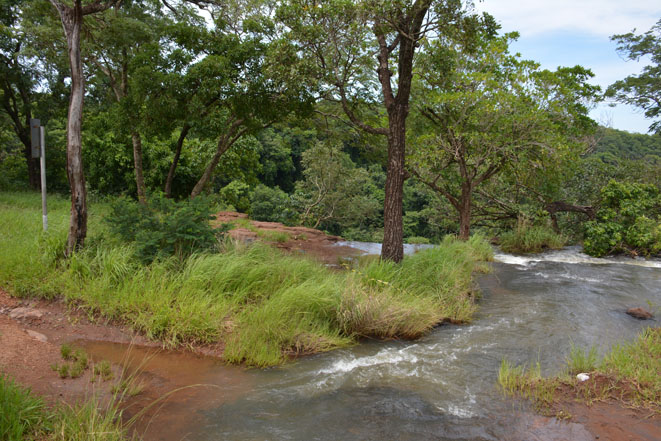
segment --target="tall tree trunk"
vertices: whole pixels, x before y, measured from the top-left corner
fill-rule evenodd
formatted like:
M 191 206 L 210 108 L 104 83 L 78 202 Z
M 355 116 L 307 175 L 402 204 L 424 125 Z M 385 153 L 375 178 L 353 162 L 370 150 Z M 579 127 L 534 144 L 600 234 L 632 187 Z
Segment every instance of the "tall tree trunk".
M 388 158 L 384 205 L 384 235 L 381 254 L 382 259 L 391 260 L 399 263 L 403 258 L 403 186 L 405 178 L 405 144 L 406 122 L 406 111 L 402 111 L 396 111 L 389 115 Z
M 140 134 L 135 130 L 132 134 L 132 138 L 134 161 L 134 165 L 138 199 L 141 204 L 146 204 L 146 190 L 143 173 L 142 150 L 142 146 Z
M 459 238 L 462 240 L 468 240 L 470 236 L 471 215 L 472 205 L 472 192 L 471 185 L 467 183 L 462 183 L 461 197 L 460 201 L 459 210 L 460 223 Z
M 164 191 L 166 197 L 170 198 L 172 190 L 172 184 L 177 166 L 179 161 L 184 141 L 191 127 L 187 122 L 182 128 L 175 150 L 175 154 L 168 173 L 165 184 Z
M 83 169 L 81 135 L 84 89 L 84 81 L 80 47 L 80 32 L 83 18 L 81 0 L 75 0 L 73 8 L 67 8 L 60 14 L 67 41 L 69 59 L 71 70 L 71 89 L 67 125 L 67 174 L 71 191 L 71 203 L 70 226 L 67 241 L 66 253 L 69 255 L 84 245 L 87 229 L 87 212 L 85 178 Z

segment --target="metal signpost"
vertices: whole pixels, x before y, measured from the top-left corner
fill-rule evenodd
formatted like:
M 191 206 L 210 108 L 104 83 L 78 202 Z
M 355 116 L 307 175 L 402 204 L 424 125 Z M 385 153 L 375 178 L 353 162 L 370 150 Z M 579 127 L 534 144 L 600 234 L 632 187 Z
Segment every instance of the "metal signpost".
M 40 158 L 40 171 L 41 181 L 42 203 L 42 208 L 43 230 L 47 232 L 48 226 L 47 210 L 46 187 L 45 156 L 45 128 L 40 125 L 40 119 L 30 119 L 31 135 L 32 158 Z

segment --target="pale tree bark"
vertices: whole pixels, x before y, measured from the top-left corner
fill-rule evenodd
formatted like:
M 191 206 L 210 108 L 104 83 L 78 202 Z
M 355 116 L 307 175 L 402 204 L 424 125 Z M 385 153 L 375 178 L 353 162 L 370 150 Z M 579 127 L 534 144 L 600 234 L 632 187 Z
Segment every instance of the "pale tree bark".
M 87 5 L 83 8 L 81 0 L 74 0 L 72 7 L 55 0 L 49 0 L 58 12 L 62 23 L 67 42 L 69 60 L 71 71 L 71 88 L 67 124 L 67 172 L 71 193 L 71 201 L 70 224 L 65 254 L 69 255 L 84 245 L 87 229 L 87 207 L 85 181 L 83 166 L 81 134 L 84 90 L 84 80 L 80 46 L 81 28 L 84 15 L 100 12 L 118 3 L 119 0 L 98 1 Z

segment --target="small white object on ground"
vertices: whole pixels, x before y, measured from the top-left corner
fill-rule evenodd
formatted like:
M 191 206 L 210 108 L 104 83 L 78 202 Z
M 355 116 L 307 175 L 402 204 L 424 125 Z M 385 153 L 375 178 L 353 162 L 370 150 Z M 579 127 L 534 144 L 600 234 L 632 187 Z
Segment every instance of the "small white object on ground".
M 590 377 L 585 373 L 580 373 L 576 376 L 578 380 L 582 382 L 588 380 Z

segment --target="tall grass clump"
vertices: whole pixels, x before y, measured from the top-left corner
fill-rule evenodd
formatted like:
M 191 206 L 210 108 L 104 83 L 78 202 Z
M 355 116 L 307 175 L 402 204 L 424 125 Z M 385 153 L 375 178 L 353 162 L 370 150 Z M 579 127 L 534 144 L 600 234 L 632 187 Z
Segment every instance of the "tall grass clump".
M 66 236 L 68 204 L 56 202 L 52 211 L 55 222 L 48 240 L 39 239 L 37 222 L 28 235 L 12 224 L 25 214 L 38 214 L 39 200 L 33 194 L 0 198 L 9 209 L 0 211 L 0 220 L 10 228 L 10 236 L 2 236 L 4 247 L 0 252 L 0 263 L 9 263 L 16 271 L 0 269 L 0 285 L 15 295 L 61 296 L 71 304 L 88 312 L 126 325 L 167 347 L 224 343 L 226 360 L 260 366 L 280 364 L 290 356 L 318 352 L 351 344 L 361 337 L 390 338 L 417 338 L 442 321 L 468 322 L 475 309 L 475 289 L 471 274 L 485 269 L 484 261 L 491 259 L 491 247 L 479 236 L 465 242 L 447 237 L 438 247 L 407 256 L 400 265 L 371 258 L 358 261 L 347 271 L 332 270 L 311 259 L 290 256 L 263 243 L 245 245 L 224 240 L 210 248 L 190 249 L 191 253 L 140 253 L 139 237 L 124 238 L 121 232 L 112 235 L 98 213 L 114 213 L 107 203 L 91 207 L 90 220 L 95 232 L 88 240 L 85 248 L 66 259 L 60 259 L 61 244 Z M 122 223 L 127 230 L 129 225 L 127 212 Z M 17 257 L 8 250 L 18 250 Z
M 502 250 L 508 253 L 516 253 L 520 254 L 535 253 L 539 253 L 546 249 L 560 249 L 564 247 L 567 242 L 567 238 L 561 234 L 555 233 L 549 226 L 533 225 L 526 219 L 520 219 L 515 229 L 502 235 L 500 239 L 500 245 Z
M 597 366 L 598 362 L 598 356 L 596 347 L 592 346 L 588 352 L 572 343 L 571 343 L 570 353 L 566 360 L 569 374 L 576 374 L 594 371 Z
M 45 411 L 44 403 L 42 399 L 33 395 L 29 390 L 18 385 L 12 380 L 4 375 L 0 375 L 0 439 L 7 441 L 20 441 L 27 439 L 36 438 L 44 429 L 48 421 Z
M 604 358 L 599 369 L 605 373 L 613 376 L 620 381 L 629 381 L 633 385 L 632 389 L 636 392 L 633 399 L 641 404 L 650 403 L 661 408 L 661 328 L 648 328 L 639 335 L 636 341 L 615 346 Z
M 3 374 L 0 378 L 0 439 L 4 441 L 20 441 L 37 439 L 41 440 L 64 441 L 123 441 L 129 438 L 127 432 L 120 422 L 121 412 L 117 404 L 117 400 L 112 399 L 108 405 L 100 406 L 96 399 L 90 399 L 73 406 L 61 403 L 52 408 L 45 406 L 44 401 L 29 390 L 17 384 Z

